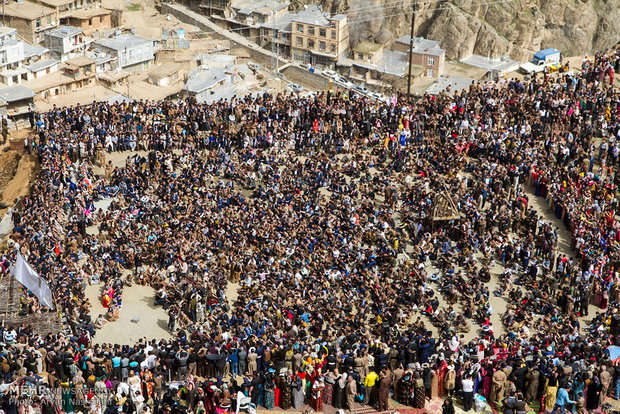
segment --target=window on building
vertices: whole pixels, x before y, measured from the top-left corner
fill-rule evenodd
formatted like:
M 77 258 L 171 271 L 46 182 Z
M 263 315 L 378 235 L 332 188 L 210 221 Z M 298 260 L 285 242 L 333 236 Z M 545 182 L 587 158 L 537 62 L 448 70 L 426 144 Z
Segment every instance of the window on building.
M 297 24 L 297 32 L 302 33 L 304 32 L 304 26 L 301 24 Z
M 308 34 L 312 36 L 316 35 L 315 34 L 315 28 L 311 26 L 309 26 L 308 29 Z
M 267 36 L 269 35 L 269 30 L 268 28 L 264 28 L 263 31 L 264 31 L 264 35 Z
M 331 43 L 331 52 L 335 52 L 336 50 L 336 45 L 333 43 Z
M 336 29 L 336 22 L 330 22 L 330 28 L 335 29 Z
M 265 21 L 265 17 L 262 15 L 260 15 L 258 19 L 260 23 L 264 23 Z
M 303 39 L 300 37 L 296 37 L 296 42 L 297 46 L 303 46 Z
M 315 45 L 314 44 L 314 40 L 310 39 L 308 39 L 308 48 L 313 49 Z
M 320 30 L 319 28 L 319 36 L 325 38 L 326 36 L 326 29 L 321 28 Z
M 227 5 L 227 1 L 225 0 L 220 0 L 220 7 L 226 7 Z
M 38 28 L 42 27 L 41 26 L 41 20 L 42 19 L 38 18 L 37 17 L 35 27 Z
M 331 39 L 336 39 L 336 32 L 337 31 L 333 30 L 331 32 Z
M 364 56 L 363 53 L 358 53 L 358 58 L 359 60 L 363 60 Z
M 435 62 L 434 57 L 429 56 L 427 60 L 428 66 L 434 66 Z
M 320 41 L 319 44 L 319 50 L 324 51 L 325 51 L 326 47 L 326 43 L 322 41 Z

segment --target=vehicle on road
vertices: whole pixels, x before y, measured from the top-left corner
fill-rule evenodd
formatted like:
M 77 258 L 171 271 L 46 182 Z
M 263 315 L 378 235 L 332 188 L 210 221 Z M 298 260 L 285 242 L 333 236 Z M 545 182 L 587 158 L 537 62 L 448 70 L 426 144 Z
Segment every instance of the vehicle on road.
M 542 72 L 548 67 L 554 66 L 560 64 L 561 53 L 557 49 L 553 48 L 548 48 L 535 53 L 533 59 L 529 62 L 520 65 L 519 70 L 523 73 L 530 75 L 537 73 Z
M 338 76 L 332 80 L 336 83 L 341 86 L 346 88 L 349 89 L 353 87 L 353 85 L 351 82 L 344 78 L 340 76 Z
M 357 92 L 364 95 L 367 95 L 371 92 L 366 87 L 357 85 L 353 85 L 352 89 Z
M 303 92 L 304 88 L 298 84 L 292 83 L 291 82 L 288 86 L 293 92 L 298 93 L 299 93 Z

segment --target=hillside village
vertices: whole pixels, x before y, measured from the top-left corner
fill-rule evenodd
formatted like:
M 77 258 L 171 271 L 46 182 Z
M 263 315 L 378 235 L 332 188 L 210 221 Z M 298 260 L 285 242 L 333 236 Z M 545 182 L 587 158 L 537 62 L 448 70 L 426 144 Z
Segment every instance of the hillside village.
M 518 68 L 519 63 L 508 58 L 496 59 L 474 55 L 457 62 L 448 61 L 440 42 L 404 35 L 387 46 L 366 41 L 351 44 L 349 17 L 345 14 L 327 14 L 317 5 L 307 5 L 295 11 L 288 2 L 277 0 L 185 0 L 180 3 L 153 5 L 114 0 L 7 0 L 3 7 L 3 24 L 0 28 L 0 112 L 13 125 L 27 122 L 31 111 L 98 100 L 125 101 L 136 99 L 154 99 L 195 97 L 198 101 L 211 101 L 248 93 L 291 91 L 305 94 L 317 89 L 342 89 L 384 100 L 397 90 L 406 90 L 409 71 L 409 51 L 411 51 L 411 80 L 416 90 L 437 93 L 449 86 L 454 90 L 466 87 L 474 80 L 502 77 Z

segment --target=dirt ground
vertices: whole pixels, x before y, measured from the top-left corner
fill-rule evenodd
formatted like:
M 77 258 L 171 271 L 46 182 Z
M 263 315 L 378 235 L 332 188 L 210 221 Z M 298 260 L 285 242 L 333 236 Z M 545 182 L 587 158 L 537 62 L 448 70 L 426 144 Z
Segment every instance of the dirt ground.
M 39 170 L 38 163 L 36 157 L 26 154 L 22 151 L 11 149 L 10 144 L 0 145 L 0 203 L 0 218 L 7 212 L 8 208 L 13 206 L 18 199 L 28 194 Z M 29 129 L 24 129 L 17 131 L 12 131 L 9 136 L 9 140 L 18 140 L 26 137 L 33 132 Z
M 127 345 L 134 345 L 139 338 L 157 339 L 169 339 L 170 335 L 167 330 L 168 317 L 163 308 L 154 306 L 154 291 L 151 287 L 138 285 L 124 288 L 122 305 L 118 321 L 106 323 L 96 334 L 94 338 L 94 343 L 107 343 Z M 86 297 L 91 301 L 91 317 L 95 320 L 99 314 L 105 315 L 107 311 L 102 305 L 100 300 L 103 284 L 91 285 L 86 288 Z M 133 318 L 138 318 L 138 322 L 132 322 Z

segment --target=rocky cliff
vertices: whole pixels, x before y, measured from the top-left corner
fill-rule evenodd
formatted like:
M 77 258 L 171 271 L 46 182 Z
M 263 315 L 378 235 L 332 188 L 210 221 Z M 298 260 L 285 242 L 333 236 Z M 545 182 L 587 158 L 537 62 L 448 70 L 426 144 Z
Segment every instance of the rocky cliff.
M 448 58 L 459 59 L 474 53 L 495 58 L 507 55 L 519 60 L 525 60 L 541 48 L 555 47 L 568 56 L 573 56 L 607 50 L 620 41 L 620 0 L 416 0 L 417 8 L 415 35 L 441 41 L 442 47 L 446 49 Z M 387 44 L 404 34 L 409 34 L 412 2 L 399 0 L 323 0 L 323 10 L 334 13 L 347 12 L 351 23 L 351 45 L 365 39 Z M 298 3 L 306 0 L 293 0 Z

